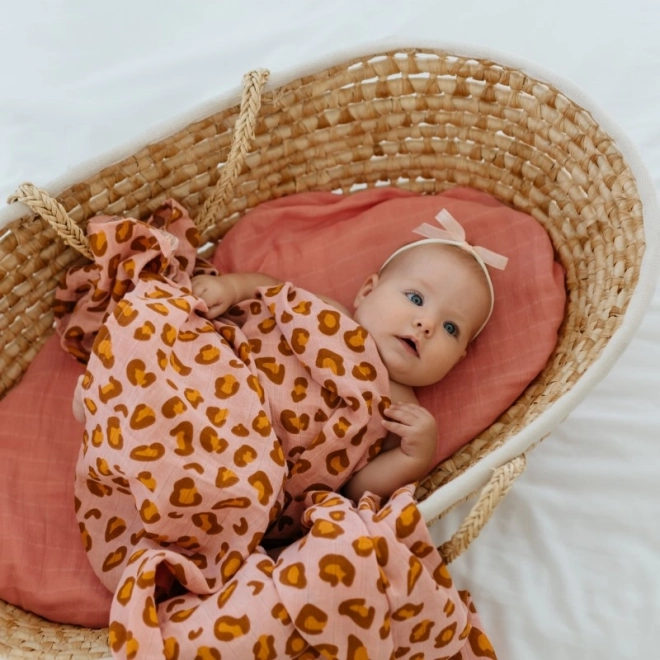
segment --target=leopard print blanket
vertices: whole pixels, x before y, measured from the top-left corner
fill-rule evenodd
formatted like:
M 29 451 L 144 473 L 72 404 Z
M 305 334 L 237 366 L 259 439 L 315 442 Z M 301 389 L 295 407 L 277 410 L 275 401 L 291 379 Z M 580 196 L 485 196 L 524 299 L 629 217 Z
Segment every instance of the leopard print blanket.
M 170 200 L 147 223 L 112 216 L 92 220 L 87 229 L 95 263 L 72 269 L 57 296 L 56 313 L 64 347 L 88 366 L 82 385 L 86 422 L 76 477 L 76 510 L 83 541 L 95 572 L 114 594 L 108 638 L 114 657 L 216 660 L 223 658 L 496 658 L 467 593 L 457 591 L 414 502 L 412 486 L 398 490 L 385 504 L 367 493 L 356 506 L 337 492 L 350 475 L 377 453 L 384 433 L 381 421 L 390 385 L 374 344 L 361 327 L 312 295 L 289 284 L 257 291 L 255 298 L 231 310 L 227 317 L 212 323 L 199 314 L 206 306 L 191 293 L 190 276 L 210 269 L 196 257 L 198 235 L 184 208 Z

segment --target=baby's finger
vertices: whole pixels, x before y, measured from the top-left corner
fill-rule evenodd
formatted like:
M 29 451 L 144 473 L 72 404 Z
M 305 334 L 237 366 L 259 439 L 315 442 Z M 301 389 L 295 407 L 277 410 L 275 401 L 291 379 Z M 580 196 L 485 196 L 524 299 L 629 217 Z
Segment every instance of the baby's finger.
M 423 413 L 424 409 L 417 405 L 405 403 L 392 404 L 385 412 L 388 417 L 397 418 L 403 415 L 418 418 Z
M 226 304 L 221 302 L 211 306 L 209 308 L 205 315 L 208 319 L 213 319 L 221 315 L 225 312 L 227 308 Z
M 424 408 L 416 403 L 408 402 L 397 402 L 391 404 L 390 408 L 414 411 L 424 410 Z
M 403 423 L 385 419 L 381 420 L 381 422 L 383 427 L 388 431 L 400 436 L 404 434 L 404 432 L 410 428 L 409 426 Z
M 402 424 L 411 425 L 415 423 L 419 418 L 414 412 L 406 409 L 394 408 L 390 408 L 383 414 L 390 420 L 398 422 Z

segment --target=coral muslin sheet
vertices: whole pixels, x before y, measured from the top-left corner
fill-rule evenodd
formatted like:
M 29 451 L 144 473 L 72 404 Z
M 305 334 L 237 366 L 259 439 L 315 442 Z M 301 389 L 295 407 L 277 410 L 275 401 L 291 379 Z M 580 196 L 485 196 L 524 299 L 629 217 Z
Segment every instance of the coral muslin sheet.
M 295 658 L 495 658 L 467 594 L 456 591 L 413 500 L 413 486 L 401 489 L 385 504 L 367 493 L 356 506 L 337 492 L 350 475 L 377 454 L 384 433 L 381 421 L 389 390 L 388 377 L 371 339 L 355 322 L 312 295 L 289 284 L 255 292 L 255 298 L 232 309 L 226 318 L 212 322 L 204 318 L 205 304 L 191 294 L 190 276 L 206 268 L 196 257 L 198 234 L 182 206 L 168 201 L 147 223 L 107 216 L 91 220 L 88 232 L 96 263 L 72 270 L 58 296 L 57 311 L 64 347 L 88 364 L 83 383 L 86 422 L 76 479 L 77 516 L 89 559 L 102 582 L 114 593 L 109 631 L 111 648 L 116 658 L 244 659 Z

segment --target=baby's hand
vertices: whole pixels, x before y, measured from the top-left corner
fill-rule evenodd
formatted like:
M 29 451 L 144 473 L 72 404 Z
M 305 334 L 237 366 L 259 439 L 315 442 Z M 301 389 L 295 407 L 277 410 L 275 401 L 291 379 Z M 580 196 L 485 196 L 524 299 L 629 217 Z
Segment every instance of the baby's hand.
M 207 318 L 212 319 L 221 315 L 239 301 L 237 292 L 230 275 L 221 276 L 205 275 L 199 275 L 192 278 L 192 289 L 194 294 L 204 300 L 209 308 L 205 315 Z
M 390 406 L 384 413 L 389 419 L 383 420 L 383 425 L 386 430 L 400 437 L 400 446 L 402 451 L 412 458 L 419 459 L 422 463 L 430 462 L 434 454 L 437 440 L 437 424 L 430 412 L 420 405 L 412 403 L 398 403 Z

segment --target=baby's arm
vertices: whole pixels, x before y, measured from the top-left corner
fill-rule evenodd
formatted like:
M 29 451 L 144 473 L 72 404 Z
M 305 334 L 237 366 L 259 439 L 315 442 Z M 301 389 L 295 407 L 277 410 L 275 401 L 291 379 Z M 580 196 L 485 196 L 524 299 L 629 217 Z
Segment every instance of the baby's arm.
M 207 304 L 210 310 L 204 315 L 208 318 L 215 318 L 221 315 L 232 306 L 242 301 L 254 297 L 257 288 L 264 286 L 275 286 L 281 284 L 280 280 L 268 275 L 259 273 L 231 273 L 224 275 L 197 275 L 192 280 L 193 293 L 204 300 Z M 350 315 L 349 310 L 341 304 L 321 294 L 316 294 L 320 299 L 344 313 Z
M 382 452 L 348 480 L 343 490 L 344 494 L 356 503 L 366 490 L 382 497 L 388 497 L 397 489 L 419 479 L 429 471 L 435 450 L 437 438 L 437 425 L 435 419 L 425 408 L 414 402 L 403 402 L 391 406 L 384 414 L 389 418 L 383 421 L 383 425 L 389 432 Z M 400 438 L 400 444 L 392 446 L 391 436 Z
M 256 289 L 263 286 L 276 286 L 282 282 L 268 275 L 257 273 L 230 273 L 225 275 L 216 276 L 212 275 L 197 275 L 192 280 L 192 287 L 193 293 L 204 300 L 207 304 L 209 309 L 205 316 L 211 319 L 221 315 L 231 307 L 244 300 L 255 297 Z

